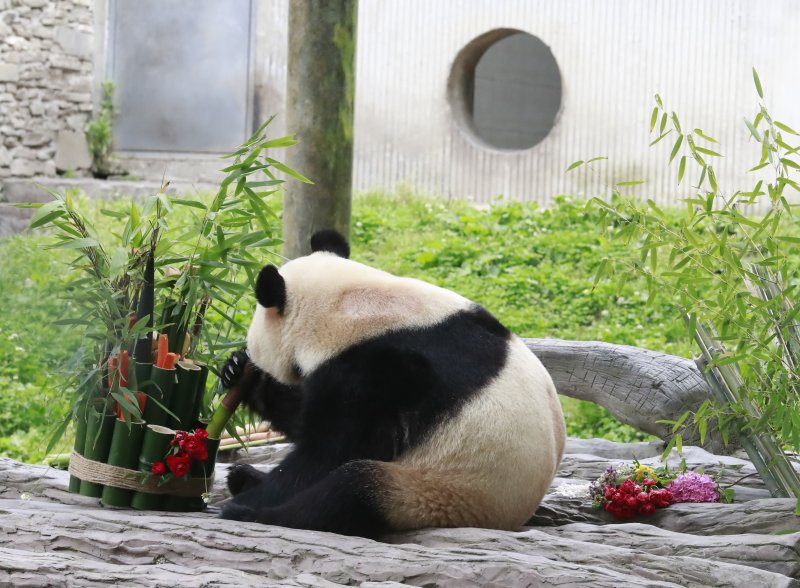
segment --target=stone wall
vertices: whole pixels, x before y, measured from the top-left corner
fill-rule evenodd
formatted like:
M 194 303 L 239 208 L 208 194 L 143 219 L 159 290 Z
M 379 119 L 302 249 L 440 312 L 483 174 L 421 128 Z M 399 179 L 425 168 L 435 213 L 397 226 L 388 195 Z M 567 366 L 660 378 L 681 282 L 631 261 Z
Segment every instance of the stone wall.
M 28 177 L 40 175 L 53 176 L 58 171 L 81 171 L 88 168 L 90 161 L 84 136 L 84 129 L 92 110 L 94 25 L 91 0 L 0 0 L 0 142 L 0 177 Z

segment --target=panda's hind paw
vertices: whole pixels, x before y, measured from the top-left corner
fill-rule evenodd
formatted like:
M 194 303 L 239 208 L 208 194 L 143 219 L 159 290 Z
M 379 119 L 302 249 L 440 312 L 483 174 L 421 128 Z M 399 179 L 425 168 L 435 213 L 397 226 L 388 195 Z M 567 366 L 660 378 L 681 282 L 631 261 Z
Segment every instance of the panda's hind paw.
M 250 507 L 232 501 L 224 505 L 220 516 L 224 519 L 233 520 L 244 522 L 255 522 L 257 518 L 257 511 Z
M 220 378 L 223 388 L 228 389 L 235 385 L 244 372 L 245 367 L 249 361 L 249 356 L 246 350 L 240 350 L 231 354 L 220 372 Z

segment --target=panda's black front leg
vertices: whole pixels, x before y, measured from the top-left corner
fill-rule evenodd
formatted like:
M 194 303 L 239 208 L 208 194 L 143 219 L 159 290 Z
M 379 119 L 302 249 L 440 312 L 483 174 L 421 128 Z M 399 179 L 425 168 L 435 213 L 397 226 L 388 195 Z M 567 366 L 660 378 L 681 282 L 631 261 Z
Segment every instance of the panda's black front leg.
M 299 427 L 299 417 L 303 402 L 301 386 L 283 384 L 268 374 L 258 369 L 249 358 L 245 350 L 233 353 L 221 371 L 221 381 L 224 388 L 237 387 L 244 404 L 261 417 L 271 422 L 273 428 L 285 434 L 290 440 L 294 441 Z

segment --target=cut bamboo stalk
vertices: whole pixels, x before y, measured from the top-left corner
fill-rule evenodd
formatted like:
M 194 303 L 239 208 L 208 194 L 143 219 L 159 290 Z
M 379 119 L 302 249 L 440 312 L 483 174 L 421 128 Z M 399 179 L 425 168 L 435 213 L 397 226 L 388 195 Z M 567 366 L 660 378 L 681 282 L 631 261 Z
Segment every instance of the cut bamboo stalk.
M 219 451 L 221 452 L 234 451 L 240 449 L 248 449 L 252 447 L 259 447 L 284 442 L 286 441 L 286 437 L 281 435 L 265 439 L 241 443 L 237 442 L 224 444 L 220 444 Z
M 112 465 L 128 469 L 137 469 L 139 456 L 143 438 L 145 426 L 144 422 L 133 422 L 129 423 L 118 419 L 114 423 L 112 440 L 107 462 Z M 124 507 L 129 507 L 134 491 L 110 486 L 105 486 L 102 491 L 102 503 L 107 506 Z
M 241 435 L 241 442 L 233 437 L 222 437 L 220 444 L 221 447 L 232 444 L 249 443 L 254 441 L 258 441 L 281 436 L 279 433 L 270 431 L 266 432 L 252 433 L 248 435 Z
M 241 402 L 241 397 L 237 387 L 232 387 L 222 399 L 212 415 L 212 417 L 206 429 L 210 438 L 219 439 L 227 424 L 238 406 Z
M 109 398 L 97 400 L 89 407 L 83 456 L 91 460 L 106 463 L 109 453 L 114 427 L 113 401 Z M 103 490 L 103 485 L 81 480 L 79 493 L 84 496 L 101 497 Z
M 74 450 L 81 455 L 84 455 L 85 442 L 86 436 L 89 400 L 78 401 L 76 407 L 75 422 L 75 433 Z M 81 486 L 81 480 L 74 475 L 70 475 L 69 484 L 69 491 L 73 493 L 79 493 Z
M 174 435 L 170 432 L 163 432 L 149 425 L 145 431 L 138 466 L 139 471 L 150 474 L 153 463 L 163 460 L 169 448 L 169 445 Z M 131 500 L 131 507 L 135 509 L 144 510 L 160 510 L 163 503 L 163 496 L 158 494 L 150 494 L 142 492 L 135 492 Z
M 192 427 L 196 428 L 201 425 L 200 419 L 206 390 L 209 371 L 208 367 L 204 364 L 195 361 L 196 365 L 200 366 L 201 374 L 197 385 L 197 389 L 195 393 L 195 400 L 190 413 L 190 421 Z M 202 424 L 204 429 L 208 422 Z
M 152 365 L 150 375 L 151 384 L 149 388 L 149 395 L 163 405 L 171 410 L 172 397 L 174 390 L 176 369 L 168 370 Z M 156 402 L 148 401 L 145 408 L 144 420 L 149 424 L 160 425 L 164 425 L 172 418 Z
M 200 366 L 188 360 L 178 362 L 175 370 L 177 377 L 177 384 L 173 392 L 170 404 L 170 410 L 175 416 L 168 419 L 170 427 L 177 430 L 188 430 L 193 426 L 192 411 L 195 404 L 199 386 L 202 376 L 202 370 Z

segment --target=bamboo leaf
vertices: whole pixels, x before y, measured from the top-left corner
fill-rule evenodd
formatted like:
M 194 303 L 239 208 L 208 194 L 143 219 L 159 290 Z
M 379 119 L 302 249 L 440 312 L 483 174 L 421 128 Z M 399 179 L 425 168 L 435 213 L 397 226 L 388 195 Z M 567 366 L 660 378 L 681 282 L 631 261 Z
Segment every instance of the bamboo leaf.
M 800 136 L 800 134 L 793 129 L 787 125 L 778 121 L 774 121 L 774 125 L 778 128 L 792 135 L 799 136 Z
M 190 207 L 203 210 L 207 210 L 207 206 L 203 203 L 199 201 L 187 199 L 173 198 L 172 201 L 173 203 L 178 205 Z
M 800 164 L 799 164 L 792 160 L 788 158 L 784 157 L 779 160 L 784 166 L 799 170 L 800 170 Z
M 657 144 L 658 143 L 671 133 L 673 132 L 671 128 L 670 130 L 665 133 L 660 134 L 660 136 L 658 137 L 650 143 L 651 147 Z
M 680 185 L 684 176 L 686 165 L 686 156 L 682 156 L 680 160 L 678 174 L 678 184 Z
M 711 156 L 716 157 L 722 157 L 722 155 L 721 154 L 717 152 L 703 147 L 695 146 L 695 151 Z
M 709 142 L 717 144 L 718 142 L 717 140 L 705 134 L 701 129 L 697 128 L 693 130 L 694 134 L 700 137 Z
M 746 125 L 752 136 L 756 141 L 761 142 L 761 136 L 757 129 L 755 125 L 746 119 L 743 119 Z
M 82 249 L 87 248 L 96 247 L 100 244 L 96 239 L 88 237 L 62 241 L 51 246 L 49 248 L 70 249 Z
M 585 163 L 584 160 L 578 160 L 572 163 L 566 168 L 565 173 L 569 172 L 579 167 Z
M 286 174 L 304 183 L 313 184 L 313 182 L 309 179 L 280 162 L 277 161 L 271 158 L 265 158 L 272 166 Z
M 682 134 L 682 130 L 677 116 L 674 110 L 671 114 L 671 118 L 675 129 L 679 134 Z
M 54 200 L 41 206 L 32 217 L 29 226 L 32 229 L 45 225 L 55 219 L 65 215 L 66 213 L 63 202 L 59 200 Z
M 678 136 L 678 137 L 673 147 L 672 151 L 670 155 L 669 162 L 671 163 L 677 155 L 678 153 L 684 138 L 682 134 Z
M 650 120 L 650 132 L 652 132 L 653 131 L 658 120 L 658 114 L 659 110 L 658 106 L 654 106 L 652 112 Z
M 763 99 L 763 91 L 759 77 L 755 68 L 753 68 L 752 71 L 754 83 L 759 97 Z

